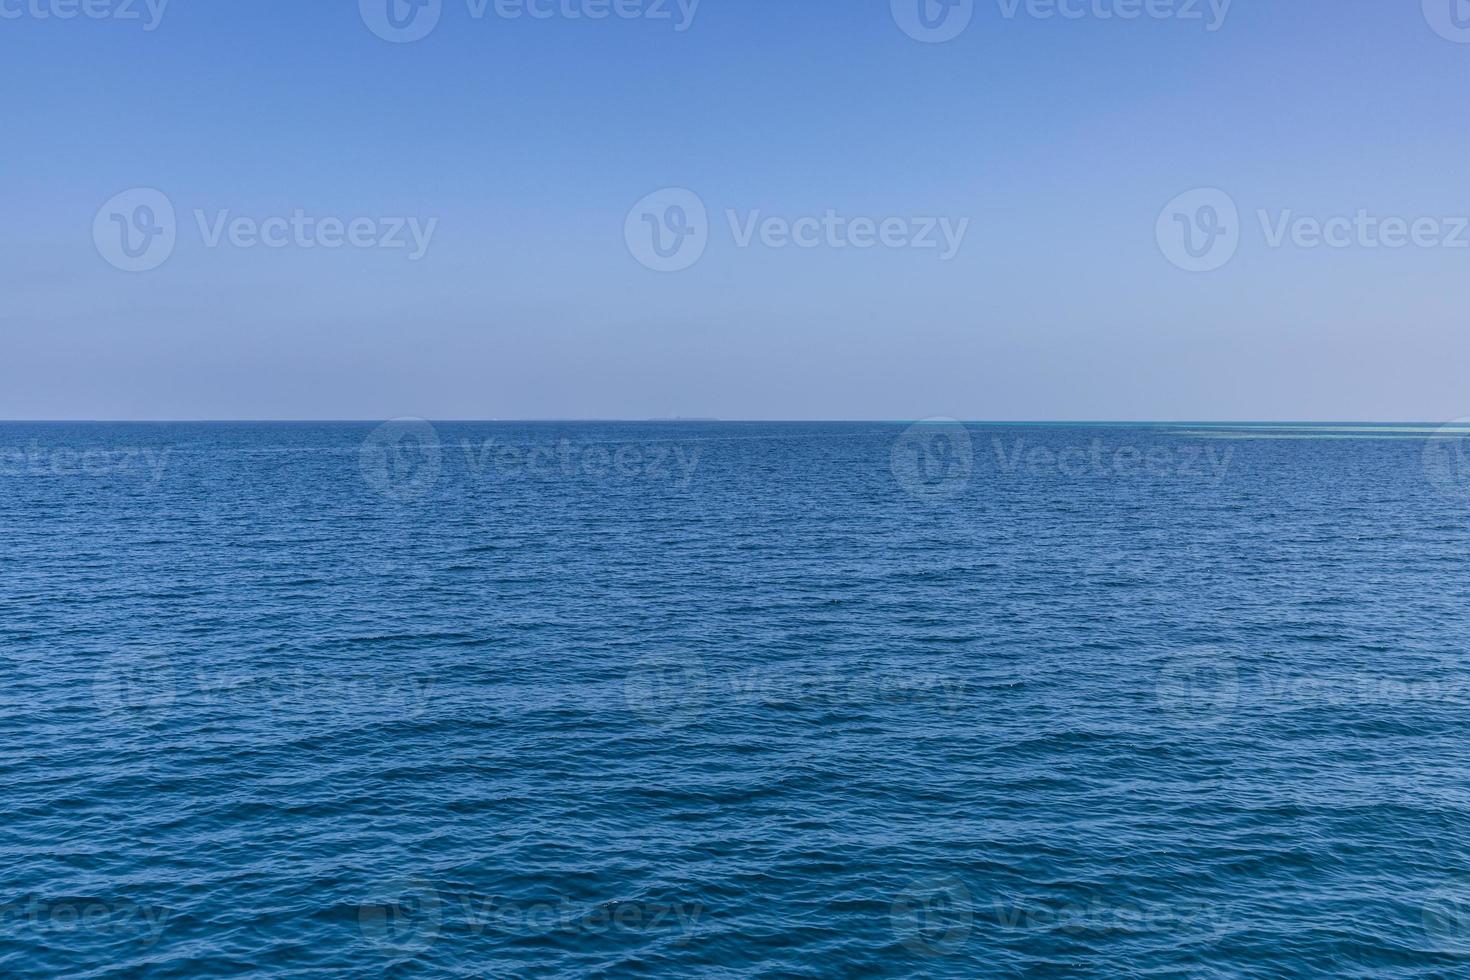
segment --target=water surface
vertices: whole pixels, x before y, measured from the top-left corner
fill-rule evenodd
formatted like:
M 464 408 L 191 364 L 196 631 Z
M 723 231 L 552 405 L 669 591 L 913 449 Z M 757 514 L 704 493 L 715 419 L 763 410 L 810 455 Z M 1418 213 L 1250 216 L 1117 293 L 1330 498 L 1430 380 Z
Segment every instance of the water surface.
M 1470 522 L 1457 433 L 1429 441 L 1436 427 L 1046 426 L 827 424 L 352 424 L 0 425 L 0 808 L 0 972 L 7 976 L 1196 976 L 1446 976 L 1470 970 L 1470 660 L 1466 654 Z

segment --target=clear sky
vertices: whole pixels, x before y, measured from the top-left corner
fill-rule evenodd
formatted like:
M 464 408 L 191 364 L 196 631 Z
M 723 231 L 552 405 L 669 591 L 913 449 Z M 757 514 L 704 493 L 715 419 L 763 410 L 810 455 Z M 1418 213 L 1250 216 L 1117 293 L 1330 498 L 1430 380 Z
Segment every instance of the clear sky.
M 1445 419 L 1470 416 L 1470 198 L 1465 101 L 1470 88 L 1470 4 L 1457 0 L 1234 0 L 1067 0 L 1015 5 L 1009 0 L 805 0 L 534 0 L 420 0 L 257 0 L 250 2 L 127 0 L 0 0 L 4 233 L 0 238 L 0 418 L 23 419 L 717 417 L 731 419 Z

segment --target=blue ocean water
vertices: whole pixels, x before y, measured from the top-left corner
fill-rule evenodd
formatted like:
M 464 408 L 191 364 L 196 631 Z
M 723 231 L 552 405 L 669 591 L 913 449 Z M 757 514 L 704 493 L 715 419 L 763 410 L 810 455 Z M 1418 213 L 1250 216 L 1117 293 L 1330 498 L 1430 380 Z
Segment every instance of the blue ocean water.
M 0 424 L 0 890 L 0 973 L 7 977 L 408 976 L 974 976 L 1417 977 L 1470 975 L 1470 664 L 1466 573 L 1470 566 L 1470 430 L 1407 426 L 1067 426 L 655 423 L 449 424 Z

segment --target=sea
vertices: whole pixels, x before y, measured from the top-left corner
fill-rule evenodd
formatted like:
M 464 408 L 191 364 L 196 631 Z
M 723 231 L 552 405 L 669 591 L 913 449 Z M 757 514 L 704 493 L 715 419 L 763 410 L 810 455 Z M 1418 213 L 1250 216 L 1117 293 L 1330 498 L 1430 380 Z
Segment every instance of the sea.
M 1108 424 L 608 422 L 476 423 L 404 419 L 360 423 L 0 424 L 0 977 L 1448 977 L 1470 970 L 1470 424 Z

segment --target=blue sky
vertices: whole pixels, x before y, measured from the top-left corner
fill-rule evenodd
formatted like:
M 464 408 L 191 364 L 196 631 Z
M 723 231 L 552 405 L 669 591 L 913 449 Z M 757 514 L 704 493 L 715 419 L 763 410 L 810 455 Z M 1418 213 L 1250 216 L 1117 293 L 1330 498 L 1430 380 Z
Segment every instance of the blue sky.
M 1470 4 L 1361 3 L 1161 0 L 1125 21 L 1129 0 L 1066 0 L 1077 17 L 1040 17 L 1051 7 L 976 0 L 970 24 L 952 40 L 927 44 L 902 30 L 902 0 L 822 0 L 793 4 L 701 0 L 690 19 L 675 0 L 618 0 L 629 17 L 569 18 L 599 0 L 538 0 L 549 17 L 474 16 L 469 0 L 444 0 L 436 27 L 420 40 L 395 44 L 374 34 L 358 1 L 230 4 L 170 0 L 151 31 L 147 0 L 87 0 L 103 18 L 53 16 L 83 0 L 0 0 L 7 234 L 0 238 L 0 317 L 9 356 L 0 361 L 0 418 L 498 418 L 597 417 L 1097 419 L 1445 419 L 1470 416 L 1463 365 L 1470 354 L 1470 247 L 1459 247 L 1458 216 L 1470 215 L 1462 102 L 1470 76 Z M 687 189 L 705 209 L 698 260 L 676 272 L 647 268 L 627 229 L 660 227 L 668 210 L 629 211 L 666 188 Z M 1238 209 L 1237 240 L 1218 269 L 1187 272 L 1158 228 L 1201 220 L 1196 197 L 1164 215 L 1166 204 L 1195 189 L 1219 189 Z M 175 243 L 156 268 L 126 272 L 102 238 L 135 220 L 138 188 L 160 191 L 175 211 Z M 361 244 L 326 248 L 320 231 L 281 232 L 292 215 L 359 225 Z M 1314 243 L 1309 224 L 1362 214 L 1369 231 L 1340 248 Z M 1393 220 L 1434 222 L 1404 247 L 1370 247 Z M 841 231 L 780 248 L 792 229 L 830 215 Z M 956 250 L 921 247 L 930 223 L 965 230 Z M 892 246 L 860 247 L 863 223 L 891 229 Z M 256 241 L 274 218 L 279 248 Z M 433 233 L 414 249 L 408 223 Z

